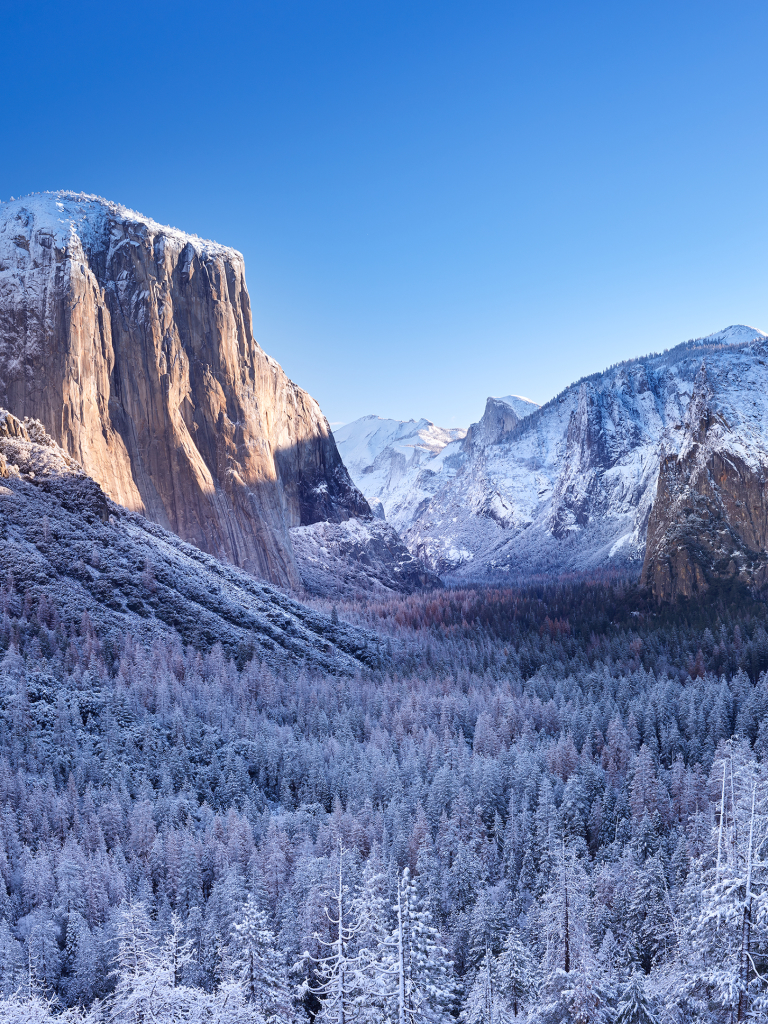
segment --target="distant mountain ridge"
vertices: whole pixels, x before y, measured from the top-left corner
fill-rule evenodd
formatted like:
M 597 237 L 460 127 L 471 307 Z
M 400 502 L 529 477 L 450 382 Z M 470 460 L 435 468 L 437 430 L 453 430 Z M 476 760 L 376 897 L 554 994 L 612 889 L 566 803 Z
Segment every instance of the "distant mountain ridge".
M 425 419 L 401 421 L 369 415 L 336 429 L 333 434 L 341 456 L 353 480 L 368 500 L 377 499 L 381 502 L 387 521 L 399 530 L 407 527 L 420 507 L 434 494 L 443 473 L 450 472 L 451 458 L 455 445 L 466 436 L 466 428 L 442 428 Z
M 621 363 L 577 381 L 543 406 L 521 418 L 507 399 L 489 398 L 482 419 L 469 428 L 464 438 L 445 445 L 410 477 L 413 489 L 409 497 L 401 480 L 398 490 L 379 471 L 394 460 L 394 448 L 385 448 L 366 466 L 360 459 L 349 467 L 353 478 L 365 491 L 368 479 L 377 480 L 376 494 L 393 508 L 393 520 L 411 551 L 449 583 L 514 582 L 541 575 L 606 571 L 640 575 L 662 598 L 698 592 L 724 574 L 757 587 L 768 577 L 762 553 L 768 532 L 768 514 L 762 510 L 764 482 L 768 476 L 768 336 L 756 328 L 736 324 L 711 335 L 686 341 L 673 349 Z M 338 444 L 343 458 L 363 431 L 364 419 L 349 426 Z M 712 540 L 717 531 L 728 531 L 729 542 Z M 687 553 L 675 562 L 673 553 L 684 547 Z M 652 543 L 645 550 L 650 518 Z
M 528 399 L 511 395 L 503 398 L 488 397 L 484 414 L 480 421 L 468 428 L 442 428 L 425 419 L 402 421 L 365 416 L 334 431 L 337 446 L 354 482 L 370 502 L 381 502 L 387 521 L 400 531 L 407 531 L 440 488 L 457 473 L 466 460 L 470 447 L 481 441 L 497 440 L 539 407 Z

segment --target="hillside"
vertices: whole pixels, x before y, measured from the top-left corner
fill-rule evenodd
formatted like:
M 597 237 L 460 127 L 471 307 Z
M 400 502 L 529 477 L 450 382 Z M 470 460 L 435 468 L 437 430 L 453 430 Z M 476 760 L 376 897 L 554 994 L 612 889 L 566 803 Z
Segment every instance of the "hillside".
M 645 553 L 647 530 L 663 460 L 676 459 L 687 449 L 689 409 L 696 404 L 695 383 L 704 366 L 708 381 L 707 404 L 719 424 L 710 437 L 725 466 L 736 456 L 759 478 L 768 465 L 768 374 L 765 336 L 755 329 L 735 327 L 666 352 L 621 364 L 577 382 L 517 424 L 488 431 L 482 420 L 469 429 L 460 465 L 452 476 L 443 480 L 434 495 L 402 531 L 409 549 L 449 581 L 507 581 L 545 574 L 616 572 L 639 576 Z
M 321 666 L 330 672 L 352 672 L 363 661 L 376 665 L 380 656 L 378 638 L 331 622 L 243 571 L 216 560 L 153 523 L 109 500 L 100 488 L 36 423 L 28 428 L 3 410 L 0 414 L 0 557 L 5 585 L 27 605 L 47 607 L 57 622 L 55 631 L 66 647 L 70 635 L 79 637 L 92 631 L 113 657 L 130 636 L 142 644 L 188 645 L 206 653 L 220 643 L 224 656 L 242 663 L 256 656 L 278 663 L 285 659 Z

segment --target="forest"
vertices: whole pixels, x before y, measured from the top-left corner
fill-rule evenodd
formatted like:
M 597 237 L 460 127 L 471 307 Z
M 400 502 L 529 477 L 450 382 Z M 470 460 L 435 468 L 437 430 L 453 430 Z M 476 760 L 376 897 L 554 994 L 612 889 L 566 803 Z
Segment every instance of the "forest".
M 615 1024 L 768 1021 L 768 606 L 737 590 L 712 593 L 703 601 L 660 608 L 635 585 L 621 580 L 456 590 L 315 605 L 335 620 L 374 630 L 383 638 L 381 664 L 338 675 L 286 658 L 260 657 L 238 666 L 216 645 L 209 651 L 101 634 L 86 612 L 78 622 L 7 577 L 0 596 L 0 1022 L 256 1022 L 260 1024 L 508 1024 Z

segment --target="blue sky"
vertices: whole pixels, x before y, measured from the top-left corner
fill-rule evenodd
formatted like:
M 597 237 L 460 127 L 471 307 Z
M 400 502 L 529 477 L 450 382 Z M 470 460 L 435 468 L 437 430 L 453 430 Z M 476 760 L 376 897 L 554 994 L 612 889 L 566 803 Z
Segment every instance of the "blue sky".
M 1 0 L 0 79 L 2 90 L 0 198 L 59 187 L 102 194 L 171 224 L 237 247 L 244 253 L 257 339 L 317 399 L 333 423 L 368 413 L 462 426 L 480 417 L 487 394 L 520 393 L 542 403 L 574 379 L 616 362 L 742 321 L 768 330 L 766 165 L 768 4 L 737 0 L 725 2 L 486 2 L 482 0 L 280 0 L 206 4 L 161 0 L 124 4 Z

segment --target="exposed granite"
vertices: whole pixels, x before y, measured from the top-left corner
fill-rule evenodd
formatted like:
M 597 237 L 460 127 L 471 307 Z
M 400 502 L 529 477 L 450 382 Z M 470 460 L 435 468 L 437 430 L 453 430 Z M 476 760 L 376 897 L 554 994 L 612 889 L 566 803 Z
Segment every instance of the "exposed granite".
M 370 509 L 344 469 L 326 419 L 314 399 L 294 384 L 254 340 L 242 256 L 233 250 L 159 225 L 112 202 L 71 193 L 47 193 L 0 205 L 0 401 L 21 416 L 34 416 L 114 501 L 151 519 L 205 550 L 280 585 L 301 586 L 288 530 L 320 521 L 341 522 L 351 517 L 370 518 Z

